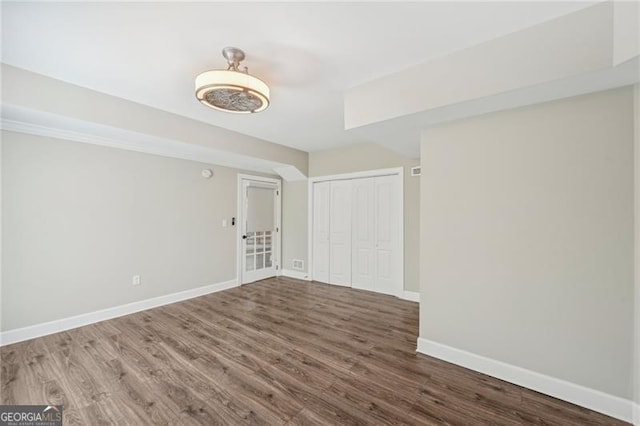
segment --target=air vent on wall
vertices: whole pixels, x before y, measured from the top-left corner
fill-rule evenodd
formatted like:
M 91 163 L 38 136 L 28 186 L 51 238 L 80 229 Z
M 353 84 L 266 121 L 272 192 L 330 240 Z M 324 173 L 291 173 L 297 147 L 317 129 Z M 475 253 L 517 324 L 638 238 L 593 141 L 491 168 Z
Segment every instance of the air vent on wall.
M 411 176 L 420 176 L 421 174 L 421 166 L 416 166 L 411 168 Z
M 292 262 L 292 269 L 297 270 L 304 270 L 304 261 L 302 260 L 294 259 Z

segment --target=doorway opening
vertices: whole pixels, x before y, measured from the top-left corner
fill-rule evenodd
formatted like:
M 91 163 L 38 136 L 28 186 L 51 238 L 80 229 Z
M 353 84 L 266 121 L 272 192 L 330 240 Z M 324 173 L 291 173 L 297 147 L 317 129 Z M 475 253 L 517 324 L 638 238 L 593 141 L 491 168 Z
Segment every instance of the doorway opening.
M 238 210 L 239 214 L 238 229 L 238 250 L 237 263 L 239 284 L 246 284 L 278 275 L 280 270 L 281 248 L 281 181 L 277 179 L 239 174 L 238 179 Z
M 309 178 L 309 270 L 313 280 L 330 284 L 344 286 L 403 297 L 404 293 L 404 234 L 403 167 Z

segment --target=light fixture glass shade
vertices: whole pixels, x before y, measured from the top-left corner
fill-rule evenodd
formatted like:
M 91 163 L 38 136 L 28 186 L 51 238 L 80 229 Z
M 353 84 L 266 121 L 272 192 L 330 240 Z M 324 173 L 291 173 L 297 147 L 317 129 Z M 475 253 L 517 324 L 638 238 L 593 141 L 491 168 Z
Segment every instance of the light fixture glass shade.
M 211 70 L 199 74 L 195 80 L 196 98 L 206 106 L 223 111 L 239 113 L 253 113 L 265 110 L 269 105 L 269 88 L 263 81 L 244 72 L 229 70 Z

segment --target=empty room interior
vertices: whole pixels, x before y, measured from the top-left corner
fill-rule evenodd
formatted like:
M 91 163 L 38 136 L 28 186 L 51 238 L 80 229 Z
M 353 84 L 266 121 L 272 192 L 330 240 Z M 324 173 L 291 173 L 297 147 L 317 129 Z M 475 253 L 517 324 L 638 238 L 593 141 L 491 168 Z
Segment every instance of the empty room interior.
M 640 425 L 640 1 L 399 2 L 1 2 L 0 425 L 350 425 Z

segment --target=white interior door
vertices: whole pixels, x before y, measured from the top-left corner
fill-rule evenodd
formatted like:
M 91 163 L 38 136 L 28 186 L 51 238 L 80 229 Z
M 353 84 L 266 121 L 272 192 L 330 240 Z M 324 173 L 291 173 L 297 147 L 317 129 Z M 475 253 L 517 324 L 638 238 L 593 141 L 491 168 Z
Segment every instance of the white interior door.
M 401 212 L 399 206 L 401 201 L 400 194 L 401 189 L 398 183 L 398 175 L 358 179 L 353 180 L 353 260 L 352 287 L 388 294 L 397 295 L 402 291 L 401 266 L 401 254 L 399 216 Z
M 375 218 L 375 178 L 363 178 L 361 179 L 354 179 L 352 185 L 353 198 L 352 219 L 352 248 L 353 252 L 352 259 L 352 287 L 356 288 L 369 290 L 375 287 L 376 272 L 375 257 L 376 259 Z
M 313 234 L 313 279 L 320 282 L 329 283 L 329 274 L 330 232 L 329 228 L 330 218 L 330 182 L 318 182 L 313 185 L 313 214 L 312 218 Z
M 352 222 L 351 213 L 351 207 L 352 203 L 351 194 L 351 186 L 352 184 L 350 180 L 338 180 L 330 182 L 330 203 L 329 207 L 330 211 L 329 226 L 330 233 L 329 272 L 329 283 L 337 285 L 351 286 L 351 226 Z
M 335 180 L 312 183 L 312 225 L 310 234 L 312 255 L 312 278 L 317 281 L 363 289 L 402 297 L 403 287 L 403 227 L 402 222 L 403 208 L 402 170 L 391 174 L 376 176 L 335 178 Z
M 398 176 L 375 177 L 374 183 L 375 203 L 375 257 L 376 273 L 371 290 L 382 293 L 399 295 L 402 290 L 402 286 L 400 269 L 402 266 L 400 261 L 402 249 L 399 245 L 401 228 L 399 214 L 400 188 Z
M 278 253 L 277 246 L 279 239 L 277 235 L 279 231 L 279 184 L 243 179 L 242 184 L 243 201 L 242 206 L 242 249 L 241 253 L 242 273 L 241 283 L 245 284 L 277 275 L 278 261 L 276 254 Z

